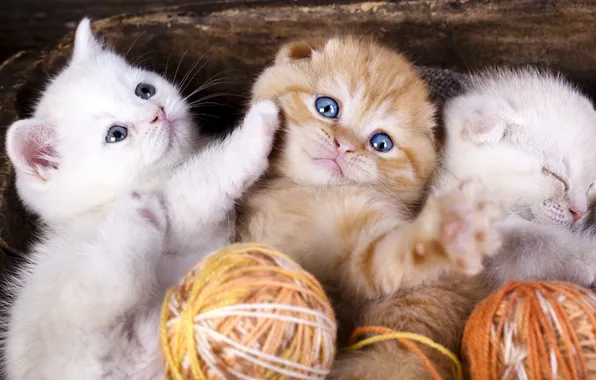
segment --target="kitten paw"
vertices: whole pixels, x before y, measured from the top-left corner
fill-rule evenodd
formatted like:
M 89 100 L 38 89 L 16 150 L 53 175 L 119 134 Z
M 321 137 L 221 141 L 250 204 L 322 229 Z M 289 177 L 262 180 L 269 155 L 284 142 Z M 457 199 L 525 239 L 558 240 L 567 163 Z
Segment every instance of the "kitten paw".
M 273 101 L 268 100 L 264 100 L 256 103 L 250 108 L 244 120 L 243 128 L 247 129 L 247 135 L 252 139 L 252 145 L 255 150 L 261 150 L 264 157 L 266 157 L 271 153 L 274 136 L 279 126 L 279 109 Z
M 238 154 L 242 158 L 243 162 L 241 174 L 242 180 L 239 184 L 239 188 L 235 190 L 235 196 L 243 193 L 247 188 L 251 186 L 261 177 L 268 167 L 269 162 L 268 157 L 272 150 L 275 133 L 279 127 L 279 110 L 275 103 L 269 100 L 266 100 L 258 102 L 252 106 L 245 117 L 239 137 L 241 140 L 241 151 L 235 151 L 234 154 Z
M 130 223 L 131 226 L 136 226 L 144 228 L 148 227 L 156 230 L 161 234 L 165 234 L 167 227 L 167 218 L 166 211 L 163 204 L 158 196 L 140 191 L 133 191 L 120 198 L 116 207 L 116 211 L 119 216 L 123 217 L 125 223 Z
M 489 198 L 487 189 L 480 183 L 476 181 L 465 181 L 453 190 L 437 196 L 433 199 L 438 218 L 437 242 L 452 263 L 466 274 L 475 275 L 483 269 L 482 263 L 484 256 L 492 256 L 498 251 L 501 245 L 501 238 L 495 224 L 502 219 L 502 211 L 500 205 Z

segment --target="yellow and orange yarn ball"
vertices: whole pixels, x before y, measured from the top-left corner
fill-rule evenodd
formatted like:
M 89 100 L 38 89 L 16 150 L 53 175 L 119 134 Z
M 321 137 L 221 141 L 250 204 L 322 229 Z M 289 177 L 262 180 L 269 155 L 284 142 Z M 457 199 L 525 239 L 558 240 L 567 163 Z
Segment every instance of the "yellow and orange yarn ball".
M 322 287 L 315 279 L 287 257 L 262 245 L 250 244 L 235 244 L 227 247 L 205 258 L 175 287 L 167 293 L 162 310 L 161 333 L 161 346 L 165 364 L 166 378 L 174 380 L 189 379 L 325 379 L 334 360 L 337 327 L 333 311 Z
M 577 285 L 565 282 L 547 281 L 541 282 L 535 281 L 519 282 L 508 283 L 477 306 L 467 323 L 464 333 L 462 350 L 469 368 L 469 373 L 472 379 L 492 380 L 501 379 L 565 379 L 569 380 L 596 379 L 596 293 Z

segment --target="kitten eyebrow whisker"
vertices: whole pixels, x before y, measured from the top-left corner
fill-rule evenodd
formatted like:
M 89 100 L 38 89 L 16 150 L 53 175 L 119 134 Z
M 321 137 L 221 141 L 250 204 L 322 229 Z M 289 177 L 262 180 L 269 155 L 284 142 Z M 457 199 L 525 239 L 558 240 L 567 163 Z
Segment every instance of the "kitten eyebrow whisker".
M 150 58 L 150 54 L 156 53 L 159 51 L 155 50 L 150 50 L 152 51 L 147 51 L 142 54 L 138 56 L 132 61 L 131 65 L 135 67 L 139 67 Z
M 123 57 L 125 59 L 126 59 L 131 50 L 139 39 L 146 33 L 146 30 L 142 30 L 140 34 L 134 40 L 126 51 Z
M 199 57 L 191 67 L 183 78 L 180 84 L 180 92 L 183 92 L 191 82 L 195 79 L 198 74 L 204 67 L 222 48 L 218 48 L 208 59 L 206 59 L 203 63 L 196 71 L 196 73 L 193 73 L 199 64 L 203 59 L 208 52 L 206 51 Z M 192 79 L 191 77 L 192 74 Z
M 171 50 L 166 61 L 165 68 L 164 67 L 163 77 L 166 78 L 167 78 L 167 74 L 169 63 L 170 60 L 173 53 L 173 50 Z M 175 86 L 176 88 L 178 87 L 176 86 Z
M 215 76 L 210 79 L 204 83 L 185 97 L 184 96 L 183 101 L 185 101 L 199 92 L 207 89 L 211 87 L 216 86 L 220 84 L 236 84 L 235 82 L 231 81 L 227 81 L 228 79 L 224 77 L 225 78 L 216 78 Z M 220 74 L 215 74 L 218 75 Z
M 175 78 L 176 78 L 181 65 L 182 61 L 190 49 L 192 48 L 194 44 L 191 44 L 185 51 L 181 57 L 179 61 L 175 72 L 174 75 L 173 79 L 175 80 Z
M 210 99 L 223 96 L 241 96 L 236 94 L 228 93 L 213 93 L 208 95 L 207 95 L 196 100 L 195 100 L 187 105 L 191 107 L 199 105 L 203 105 L 208 104 L 203 101 Z M 224 104 L 219 104 L 222 105 Z

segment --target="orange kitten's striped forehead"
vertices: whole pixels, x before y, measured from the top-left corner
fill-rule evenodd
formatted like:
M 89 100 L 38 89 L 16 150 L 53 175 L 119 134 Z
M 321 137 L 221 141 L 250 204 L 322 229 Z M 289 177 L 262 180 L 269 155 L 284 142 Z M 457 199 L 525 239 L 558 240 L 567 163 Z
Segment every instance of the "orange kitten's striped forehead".
M 255 99 L 274 98 L 281 105 L 285 121 L 280 147 L 282 152 L 275 164 L 281 173 L 302 184 L 321 185 L 350 183 L 377 184 L 410 200 L 417 198 L 432 174 L 436 164 L 436 155 L 433 140 L 433 106 L 429 103 L 426 85 L 420 80 L 410 63 L 399 54 L 369 42 L 348 37 L 334 39 L 291 43 L 283 47 L 276 59 L 276 64 L 264 72 L 255 85 L 254 94 Z

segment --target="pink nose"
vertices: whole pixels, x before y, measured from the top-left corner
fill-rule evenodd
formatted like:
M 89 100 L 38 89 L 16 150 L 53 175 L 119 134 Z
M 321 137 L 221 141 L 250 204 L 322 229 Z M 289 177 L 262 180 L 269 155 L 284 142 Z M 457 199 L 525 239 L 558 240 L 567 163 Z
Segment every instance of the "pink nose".
M 339 136 L 336 136 L 334 140 L 339 155 L 343 155 L 347 152 L 351 152 L 355 151 L 353 146 L 348 140 L 343 138 Z
M 586 213 L 586 211 L 574 206 L 569 206 L 569 212 L 571 213 L 573 220 L 573 222 L 575 222 L 582 218 Z
M 159 110 L 156 114 L 151 122 L 151 123 L 155 123 L 166 118 L 166 115 L 164 110 L 161 106 Z

